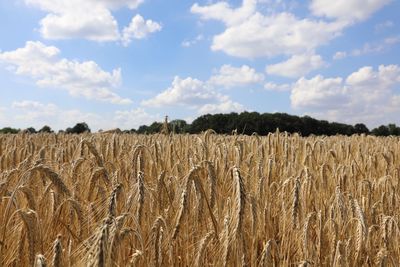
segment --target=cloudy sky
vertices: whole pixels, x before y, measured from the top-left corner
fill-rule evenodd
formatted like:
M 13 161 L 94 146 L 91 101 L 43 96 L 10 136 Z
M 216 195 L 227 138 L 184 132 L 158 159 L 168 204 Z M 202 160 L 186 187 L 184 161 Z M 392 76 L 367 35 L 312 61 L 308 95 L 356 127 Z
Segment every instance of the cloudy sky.
M 283 112 L 354 124 L 361 121 L 371 127 L 391 122 L 400 123 L 400 0 L 233 0 L 221 1 L 199 0 L 195 1 L 167 0 L 0 0 L 0 127 L 9 126 L 24 128 L 31 126 L 39 128 L 46 123 L 56 129 L 63 129 L 85 120 L 94 130 L 115 128 L 130 129 L 162 119 L 164 115 L 189 121 L 203 114 L 236 111 Z

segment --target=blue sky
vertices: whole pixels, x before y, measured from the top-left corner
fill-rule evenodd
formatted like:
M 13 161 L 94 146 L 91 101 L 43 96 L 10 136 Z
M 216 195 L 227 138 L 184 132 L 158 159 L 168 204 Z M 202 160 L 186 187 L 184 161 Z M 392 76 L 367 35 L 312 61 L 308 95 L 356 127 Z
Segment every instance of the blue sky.
M 371 127 L 392 122 L 400 124 L 400 44 L 400 0 L 321 0 L 299 1 L 267 0 L 220 1 L 136 0 L 0 0 L 0 101 L 0 127 L 9 126 L 24 128 L 32 126 L 38 128 L 46 124 L 56 129 L 63 129 L 85 120 L 94 130 L 115 128 L 130 129 L 162 119 L 165 115 L 190 121 L 202 114 L 236 111 L 284 112 L 355 124 L 361 122 Z

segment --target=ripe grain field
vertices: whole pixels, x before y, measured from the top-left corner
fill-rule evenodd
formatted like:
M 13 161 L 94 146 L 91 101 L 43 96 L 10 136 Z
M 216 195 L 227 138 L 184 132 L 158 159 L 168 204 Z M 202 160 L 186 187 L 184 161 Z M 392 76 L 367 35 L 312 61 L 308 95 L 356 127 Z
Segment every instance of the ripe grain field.
M 0 266 L 98 266 L 398 266 L 400 259 L 399 218 L 400 138 L 378 138 L 369 136 L 303 137 L 281 133 L 271 134 L 265 137 L 234 135 L 225 137 L 208 131 L 201 135 L 143 135 L 89 134 L 85 135 L 25 134 L 0 136 Z

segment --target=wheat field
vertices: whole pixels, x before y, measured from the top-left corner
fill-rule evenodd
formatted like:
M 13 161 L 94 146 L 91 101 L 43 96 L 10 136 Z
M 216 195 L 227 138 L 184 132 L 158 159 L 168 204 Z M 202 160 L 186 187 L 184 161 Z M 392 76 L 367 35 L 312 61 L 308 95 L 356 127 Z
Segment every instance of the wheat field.
M 28 134 L 0 135 L 0 266 L 332 266 L 398 266 L 400 261 L 399 216 L 400 138 L 381 138 L 367 136 L 303 137 L 276 132 L 267 136 L 218 135 L 208 131 L 200 135 L 173 135 L 88 134 L 84 135 Z

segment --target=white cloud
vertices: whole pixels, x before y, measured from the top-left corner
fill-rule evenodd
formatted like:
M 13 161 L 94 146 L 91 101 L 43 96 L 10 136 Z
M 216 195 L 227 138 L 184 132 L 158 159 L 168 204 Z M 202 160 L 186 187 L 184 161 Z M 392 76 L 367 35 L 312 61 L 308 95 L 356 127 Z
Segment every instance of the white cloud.
M 337 52 L 336 52 L 332 58 L 335 60 L 337 60 L 342 59 L 347 57 L 347 52 L 343 51 L 339 51 Z
M 136 108 L 136 109 L 121 111 L 116 111 L 113 119 L 116 123 L 115 127 L 119 127 L 123 129 L 128 129 L 137 128 L 142 125 L 148 125 L 155 121 L 162 121 L 163 118 L 159 115 L 155 115 L 147 113 L 143 108 Z
M 292 86 L 291 84 L 277 84 L 272 82 L 268 82 L 264 85 L 264 89 L 268 90 L 269 91 L 274 91 L 281 92 L 290 91 Z
M 210 101 L 214 101 L 218 96 L 207 84 L 200 80 L 189 77 L 185 79 L 181 79 L 180 77 L 176 76 L 173 81 L 171 87 L 149 100 L 143 101 L 142 104 L 146 106 L 150 106 L 159 107 L 171 105 L 199 105 L 204 104 Z
M 62 39 L 81 38 L 100 42 L 107 41 L 117 41 L 121 40 L 124 44 L 132 37 L 138 38 L 136 36 L 146 33 L 154 32 L 154 27 L 156 23 L 149 20 L 144 23 L 137 23 L 141 15 L 136 15 L 133 19 L 130 26 L 126 27 L 123 34 L 119 33 L 118 23 L 111 11 L 126 7 L 133 9 L 137 8 L 144 0 L 87 0 L 83 1 L 79 0 L 24 0 L 27 5 L 33 6 L 41 9 L 48 13 L 40 22 L 40 31 L 43 37 L 47 39 Z
M 179 77 L 175 77 L 170 87 L 149 100 L 141 101 L 143 106 L 153 107 L 174 106 L 181 106 L 193 109 L 198 109 L 200 112 L 205 111 L 228 110 L 232 109 L 232 111 L 244 107 L 239 104 L 234 102 L 226 95 L 221 94 L 215 90 L 211 84 L 190 77 L 183 79 Z
M 319 16 L 324 16 L 330 18 L 338 19 L 349 22 L 359 21 L 367 19 L 369 16 L 386 5 L 392 1 L 390 0 L 337 0 L 333 1 L 325 0 L 311 0 L 310 8 L 313 14 Z
M 162 121 L 162 117 L 157 114 L 155 115 L 147 113 L 143 108 L 139 108 L 128 110 L 118 110 L 104 114 L 100 114 L 83 112 L 78 109 L 64 109 L 52 103 L 45 104 L 40 102 L 28 100 L 21 101 L 16 101 L 7 109 L 0 109 L 0 124 L 23 128 L 32 127 L 38 129 L 47 124 L 55 130 L 63 129 L 74 126 L 77 122 L 86 122 L 92 130 L 96 131 L 100 129 L 106 130 L 115 128 L 126 129 L 136 128 L 144 124 L 149 124 L 155 121 Z M 5 120 L 6 117 L 12 120 Z
M 312 71 L 326 66 L 326 64 L 320 55 L 310 54 L 302 54 L 298 55 L 294 55 L 286 61 L 279 63 L 267 66 L 265 71 L 269 74 L 292 78 L 297 78 L 305 75 Z
M 124 46 L 126 46 L 130 44 L 133 38 L 136 39 L 142 39 L 146 38 L 149 34 L 162 30 L 162 26 L 158 23 L 151 20 L 144 20 L 143 16 L 137 15 L 133 17 L 128 27 L 125 27 L 123 31 L 122 42 Z
M 183 79 L 177 76 L 174 79 L 171 86 L 151 99 L 142 101 L 142 106 L 153 107 L 176 106 L 180 106 L 192 109 L 197 109 L 200 114 L 206 113 L 233 112 L 243 111 L 245 107 L 239 103 L 235 102 L 228 96 L 219 92 L 218 87 L 222 86 L 226 88 L 261 83 L 264 81 L 264 75 L 256 72 L 256 70 L 246 65 L 239 67 L 235 67 L 225 64 L 217 72 L 206 81 L 204 81 L 190 77 Z
M 362 48 L 353 50 L 352 53 L 353 56 L 360 56 L 373 53 L 379 53 L 384 52 L 391 48 L 394 44 L 400 43 L 400 36 L 390 36 L 392 37 L 388 37 L 381 41 L 376 43 L 365 43 Z
M 222 33 L 214 36 L 211 49 L 215 51 L 222 51 L 228 55 L 245 58 L 270 57 L 283 54 L 288 55 L 307 53 L 312 52 L 316 48 L 341 34 L 341 30 L 347 25 L 341 22 L 326 22 L 322 20 L 306 19 L 300 19 L 290 13 L 285 12 L 279 13 L 275 13 L 266 16 L 256 11 L 254 1 L 243 1 L 243 5 L 239 8 L 233 9 L 224 2 L 219 2 L 207 6 L 201 7 L 197 4 L 193 5 L 191 10 L 193 13 L 200 14 L 201 19 L 205 20 L 214 19 L 219 20 L 225 23 L 227 29 Z
M 33 5 L 38 7 L 46 11 L 51 11 L 55 12 L 60 13 L 75 6 L 75 9 L 87 8 L 90 6 L 94 6 L 99 5 L 112 10 L 121 8 L 126 6 L 131 9 L 135 9 L 145 1 L 143 0 L 85 0 L 84 2 L 77 0 L 25 0 L 25 3 L 29 5 Z
M 99 126 L 106 122 L 101 116 L 91 113 L 85 113 L 75 109 L 62 109 L 52 103 L 46 104 L 35 101 L 25 100 L 23 101 L 17 101 L 13 102 L 9 111 L 9 116 L 13 119 L 12 126 L 24 128 L 30 127 L 34 127 L 38 130 L 45 125 L 51 126 L 53 130 L 63 129 L 74 126 L 77 122 L 85 122 L 89 123 L 90 127 L 95 127 L 91 129 L 98 129 Z
M 399 101 L 400 97 L 398 89 L 400 86 L 400 67 L 396 65 L 380 66 L 377 71 L 370 67 L 364 67 L 351 74 L 346 78 L 325 78 L 319 75 L 309 80 L 303 78 L 297 81 L 292 91 L 291 100 L 292 107 L 322 118 L 328 118 L 332 120 L 337 120 L 350 123 L 364 122 L 370 125 L 375 126 L 391 122 L 400 123 L 398 116 L 400 109 Z
M 182 46 L 188 48 L 186 47 L 190 47 L 194 45 L 203 40 L 204 40 L 204 36 L 201 34 L 197 35 L 193 40 L 184 40 L 181 44 Z
M 241 112 L 245 110 L 244 106 L 238 103 L 231 100 L 227 100 L 227 101 L 221 103 L 213 104 L 207 104 L 203 106 L 199 109 L 199 113 L 202 114 L 209 114 L 224 113 L 237 112 Z
M 292 107 L 297 108 L 302 108 L 323 109 L 328 107 L 326 106 L 337 105 L 340 103 L 344 103 L 346 99 L 346 91 L 342 84 L 342 78 L 333 78 L 325 79 L 323 76 L 319 75 L 309 80 L 304 78 L 301 78 L 294 84 L 291 95 L 291 101 Z
M 257 2 L 264 5 L 263 8 L 269 13 L 274 13 L 278 11 L 291 11 L 297 8 L 301 5 L 301 3 L 295 0 L 284 0 L 286 1 L 280 0 L 258 0 Z
M 48 39 L 62 39 L 81 38 L 96 41 L 114 41 L 119 39 L 118 24 L 110 12 L 110 11 L 104 8 L 99 7 L 94 9 L 94 12 L 76 10 L 76 12 L 72 12 L 57 14 L 49 14 L 40 21 L 40 32 L 43 38 Z
M 90 0 L 93 2 L 101 3 L 105 5 L 107 7 L 111 9 L 118 9 L 122 7 L 126 6 L 131 9 L 135 9 L 141 4 L 145 1 L 143 0 Z M 50 0 L 53 1 L 55 0 Z
M 245 21 L 252 15 L 256 12 L 256 8 L 257 0 L 243 0 L 243 3 L 241 7 L 235 9 L 230 6 L 227 2 L 219 2 L 206 6 L 200 6 L 196 2 L 191 8 L 191 12 L 195 14 L 199 14 L 203 20 L 209 20 L 211 19 L 223 21 L 226 25 L 230 26 L 239 24 Z
M 320 46 L 328 43 L 341 34 L 343 30 L 355 22 L 366 18 L 389 2 L 391 0 L 340 0 L 336 1 L 318 0 L 312 0 L 310 8 L 314 15 L 336 19 L 317 18 L 310 16 L 303 18 L 298 18 L 292 13 L 285 11 L 278 12 L 272 9 L 266 14 L 261 13 L 261 8 L 257 9 L 257 0 L 243 0 L 241 6 L 236 8 L 231 6 L 226 1 L 220 1 L 203 6 L 196 3 L 191 7 L 191 12 L 199 15 L 201 20 L 215 20 L 223 22 L 226 27 L 223 32 L 214 36 L 211 47 L 212 51 L 221 51 L 232 56 L 244 58 L 269 57 L 280 55 L 294 55 L 312 53 Z M 270 5 L 270 1 L 263 1 Z
M 130 104 L 131 100 L 121 97 L 112 91 L 115 88 L 121 83 L 121 69 L 115 69 L 111 72 L 107 72 L 101 69 L 94 61 L 88 61 L 80 62 L 59 57 L 60 50 L 53 46 L 46 46 L 40 42 L 36 42 L 28 41 L 24 47 L 12 51 L 0 53 L 0 62 L 6 63 L 16 74 L 28 76 L 35 80 L 37 85 L 41 87 L 47 87 L 59 89 L 67 91 L 71 96 L 82 96 L 88 99 L 93 99 L 108 102 L 115 104 Z
M 242 67 L 234 67 L 230 65 L 223 65 L 219 70 L 217 74 L 213 76 L 209 79 L 209 83 L 218 86 L 223 86 L 227 88 L 242 86 L 246 86 L 247 85 L 260 83 L 264 81 L 264 75 L 256 72 L 256 70 L 244 64 Z
M 388 20 L 385 21 L 381 23 L 376 24 L 374 28 L 375 30 L 375 32 L 380 32 L 386 29 L 391 28 L 395 25 L 392 21 Z
M 0 106 L 0 124 L 5 125 L 9 125 L 8 118 L 5 113 L 6 109 L 5 108 Z
M 12 108 L 15 109 L 27 111 L 28 112 L 24 114 L 16 117 L 19 118 L 25 119 L 28 121 L 33 121 L 37 119 L 42 119 L 54 116 L 58 111 L 58 107 L 56 105 L 52 104 L 43 104 L 39 102 L 26 100 L 24 101 L 16 101 L 12 103 Z

